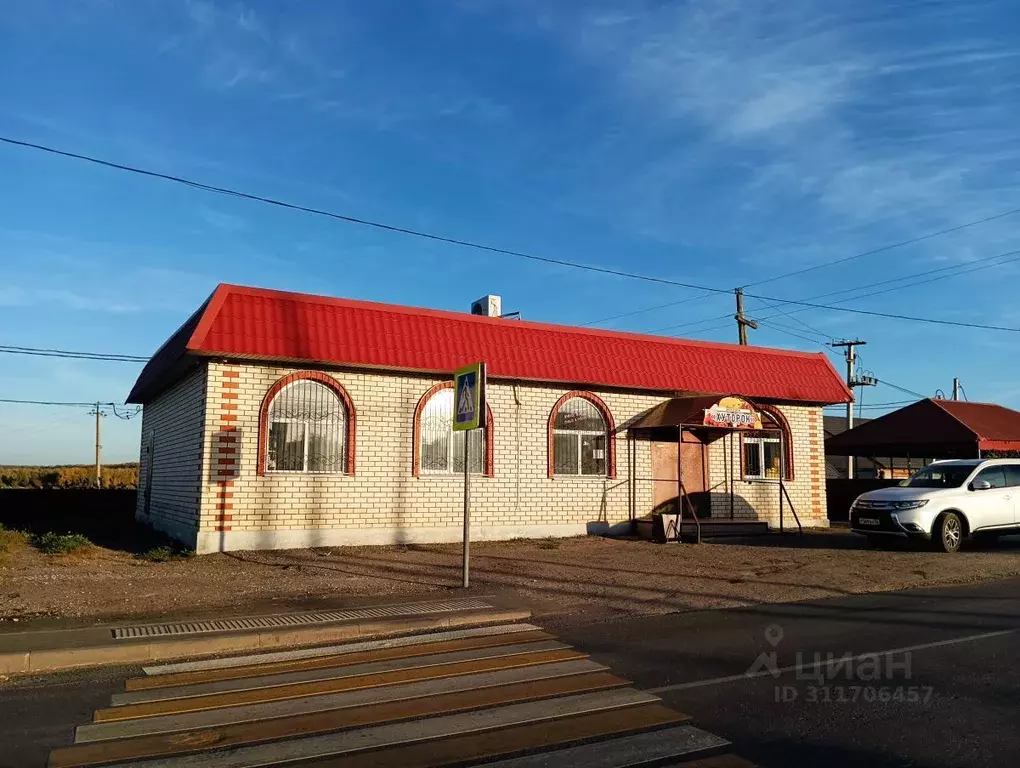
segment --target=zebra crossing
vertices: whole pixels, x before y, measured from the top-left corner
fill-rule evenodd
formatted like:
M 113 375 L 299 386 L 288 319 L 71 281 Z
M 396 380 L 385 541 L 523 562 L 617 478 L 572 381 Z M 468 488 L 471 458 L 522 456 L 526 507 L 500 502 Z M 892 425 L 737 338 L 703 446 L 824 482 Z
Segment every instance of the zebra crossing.
M 663 705 L 658 697 L 636 689 L 602 665 L 532 624 L 507 624 L 293 651 L 267 653 L 148 667 L 93 715 L 92 722 L 76 728 L 73 745 L 51 751 L 49 768 L 101 766 L 240 768 L 296 764 L 342 768 L 432 768 L 475 765 L 521 768 L 544 766 L 598 768 L 674 765 L 690 768 L 750 768 L 750 763 L 728 753 L 729 742 L 691 725 L 688 717 Z

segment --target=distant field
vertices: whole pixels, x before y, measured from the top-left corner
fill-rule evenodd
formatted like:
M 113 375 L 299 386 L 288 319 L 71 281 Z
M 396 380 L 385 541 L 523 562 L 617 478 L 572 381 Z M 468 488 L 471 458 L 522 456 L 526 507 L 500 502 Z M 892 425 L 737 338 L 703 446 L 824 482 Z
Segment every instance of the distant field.
M 57 466 L 0 466 L 0 488 L 88 488 L 94 486 L 95 470 L 94 465 L 59 465 Z M 134 463 L 104 465 L 102 469 L 103 488 L 137 488 L 138 464 Z

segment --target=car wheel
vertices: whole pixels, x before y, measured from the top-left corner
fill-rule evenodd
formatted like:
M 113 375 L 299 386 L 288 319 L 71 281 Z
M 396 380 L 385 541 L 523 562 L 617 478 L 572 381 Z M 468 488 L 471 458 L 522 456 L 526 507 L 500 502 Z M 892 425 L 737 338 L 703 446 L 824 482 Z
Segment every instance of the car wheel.
M 959 516 L 954 513 L 950 512 L 940 517 L 935 526 L 933 541 L 936 550 L 948 553 L 953 553 L 958 551 L 962 542 L 963 534 L 963 526 Z

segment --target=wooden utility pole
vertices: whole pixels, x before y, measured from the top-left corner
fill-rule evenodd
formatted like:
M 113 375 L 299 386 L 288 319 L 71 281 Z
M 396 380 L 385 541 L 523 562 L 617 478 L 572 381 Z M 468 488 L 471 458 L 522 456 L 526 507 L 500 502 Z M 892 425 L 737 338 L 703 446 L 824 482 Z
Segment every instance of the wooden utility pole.
M 747 327 L 757 331 L 758 327 L 757 322 L 748 318 L 744 315 L 743 302 L 743 292 L 741 288 L 734 289 L 736 300 L 736 311 L 735 318 L 737 322 L 739 345 L 748 345 Z

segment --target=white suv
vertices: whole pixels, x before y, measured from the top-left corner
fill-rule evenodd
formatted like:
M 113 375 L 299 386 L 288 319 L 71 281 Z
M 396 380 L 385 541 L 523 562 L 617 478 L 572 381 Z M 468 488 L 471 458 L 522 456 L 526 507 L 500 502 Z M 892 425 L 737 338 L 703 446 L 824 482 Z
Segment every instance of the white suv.
M 952 460 L 934 462 L 897 486 L 868 492 L 858 497 L 850 509 L 851 527 L 855 533 L 866 535 L 873 543 L 880 545 L 891 538 L 930 540 L 936 549 L 945 552 L 957 552 L 964 536 L 989 537 L 1020 532 L 1020 460 Z

